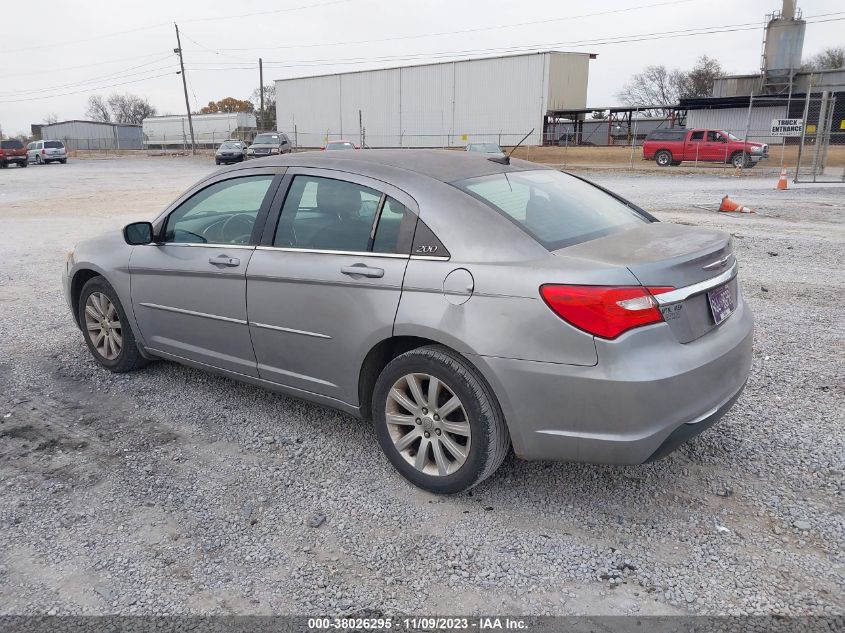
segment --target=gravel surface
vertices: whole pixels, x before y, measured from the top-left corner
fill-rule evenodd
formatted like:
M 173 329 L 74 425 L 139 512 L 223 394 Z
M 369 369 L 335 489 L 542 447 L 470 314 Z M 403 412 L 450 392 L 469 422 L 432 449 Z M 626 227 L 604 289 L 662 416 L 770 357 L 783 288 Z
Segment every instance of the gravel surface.
M 663 461 L 635 468 L 523 462 L 510 457 L 496 475 L 469 493 L 441 498 L 414 489 L 389 467 L 368 425 L 339 413 L 162 361 L 128 375 L 112 375 L 94 363 L 72 321 L 59 285 L 65 250 L 78 240 L 134 219 L 146 219 L 213 166 L 206 160 L 150 158 L 75 162 L 0 173 L 0 242 L 5 262 L 0 278 L 0 614 L 351 613 L 355 612 L 569 614 L 843 614 L 845 610 L 845 459 L 843 358 L 845 273 L 845 186 L 796 186 L 778 193 L 773 179 L 595 173 L 594 178 L 669 221 L 723 228 L 735 234 L 743 289 L 757 318 L 754 360 L 748 388 L 725 420 Z M 728 217 L 712 211 L 725 193 L 761 213 Z

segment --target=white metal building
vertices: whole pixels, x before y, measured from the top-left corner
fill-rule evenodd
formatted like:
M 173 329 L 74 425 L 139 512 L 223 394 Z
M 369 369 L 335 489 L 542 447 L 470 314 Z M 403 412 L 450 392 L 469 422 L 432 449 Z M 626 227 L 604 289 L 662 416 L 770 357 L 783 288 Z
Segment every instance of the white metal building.
M 534 132 L 525 143 L 540 144 L 542 137 L 544 117 L 548 110 L 586 107 L 589 60 L 596 55 L 547 51 L 533 53 L 289 79 L 276 80 L 277 125 L 280 131 L 288 133 L 300 147 L 320 147 L 328 140 L 343 138 L 374 147 L 435 147 L 464 146 L 467 142 L 491 141 L 506 145 L 516 143 L 533 128 Z
M 769 144 L 779 144 L 783 143 L 783 137 L 770 137 L 771 121 L 775 119 L 787 118 L 787 104 L 782 105 L 773 105 L 755 106 L 751 108 L 750 119 L 748 106 L 732 108 L 708 109 L 690 109 L 687 114 L 686 125 L 687 129 L 700 128 L 724 130 L 733 134 L 739 138 L 745 138 L 746 130 L 748 124 L 748 139 Z
M 196 145 L 214 147 L 227 138 L 238 138 L 251 140 L 256 130 L 256 116 L 252 113 L 238 112 L 191 115 Z M 190 130 L 187 115 L 170 115 L 145 118 L 142 123 L 145 144 L 149 147 L 174 147 L 189 146 L 191 141 Z
M 61 140 L 69 150 L 96 150 L 143 149 L 141 129 L 140 125 L 78 120 L 69 120 L 52 124 L 45 124 L 41 126 L 41 138 L 45 140 Z

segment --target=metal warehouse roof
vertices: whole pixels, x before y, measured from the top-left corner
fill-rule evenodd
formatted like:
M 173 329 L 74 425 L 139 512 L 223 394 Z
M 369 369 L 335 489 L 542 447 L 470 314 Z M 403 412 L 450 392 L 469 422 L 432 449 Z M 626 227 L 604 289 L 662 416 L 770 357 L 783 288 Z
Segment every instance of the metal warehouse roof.
M 535 50 L 516 53 L 464 58 L 458 57 L 449 60 L 425 62 L 393 66 L 327 73 L 312 75 L 302 75 L 294 77 L 285 77 L 274 81 L 287 81 L 311 78 L 374 72 L 394 70 L 406 68 L 413 68 L 427 66 L 433 66 L 463 62 L 469 62 L 545 54 L 549 53 L 571 55 L 588 55 L 590 59 L 596 59 L 598 55 L 595 53 L 553 50 Z
M 41 126 L 44 127 L 54 126 L 72 123 L 80 123 L 96 125 L 102 125 L 114 127 L 114 126 L 131 127 L 141 127 L 140 124 L 125 123 L 82 120 L 75 119 L 73 120 L 68 120 L 51 123 L 42 123 Z

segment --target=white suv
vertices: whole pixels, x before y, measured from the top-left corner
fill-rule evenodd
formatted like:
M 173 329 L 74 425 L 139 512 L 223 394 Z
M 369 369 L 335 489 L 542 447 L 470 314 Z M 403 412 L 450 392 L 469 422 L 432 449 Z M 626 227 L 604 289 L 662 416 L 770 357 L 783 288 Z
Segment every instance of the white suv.
M 44 140 L 30 143 L 27 146 L 27 158 L 29 162 L 34 162 L 37 164 L 44 164 L 52 162 L 59 162 L 63 164 L 67 163 L 67 154 L 65 146 L 61 141 L 55 140 Z

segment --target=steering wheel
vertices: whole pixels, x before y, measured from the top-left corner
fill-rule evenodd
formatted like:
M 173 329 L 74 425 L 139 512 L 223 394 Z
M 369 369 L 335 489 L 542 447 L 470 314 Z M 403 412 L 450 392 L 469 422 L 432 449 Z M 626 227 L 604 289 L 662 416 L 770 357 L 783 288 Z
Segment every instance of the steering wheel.
M 230 225 L 236 225 L 238 222 L 244 225 L 245 233 L 239 234 L 230 240 L 227 240 L 231 243 L 236 244 L 244 242 L 248 242 L 251 235 L 255 219 L 252 215 L 245 213 L 236 213 L 225 220 L 221 226 L 220 231 L 221 240 L 226 238 Z

